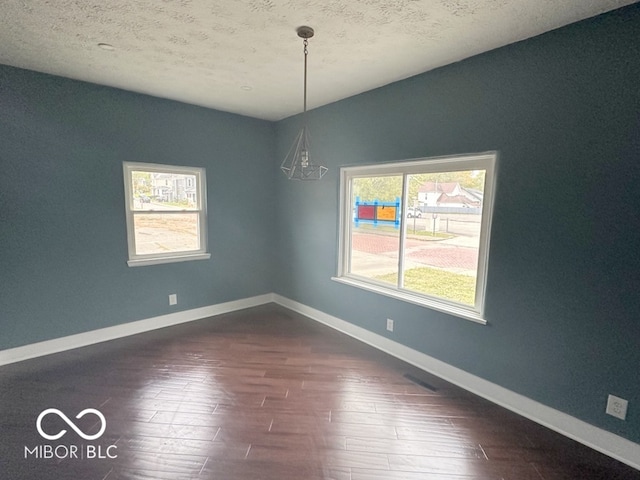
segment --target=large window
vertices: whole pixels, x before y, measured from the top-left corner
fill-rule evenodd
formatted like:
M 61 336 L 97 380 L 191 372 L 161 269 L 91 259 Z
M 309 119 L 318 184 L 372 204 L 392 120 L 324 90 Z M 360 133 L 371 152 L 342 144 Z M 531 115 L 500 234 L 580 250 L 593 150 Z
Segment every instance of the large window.
M 128 265 L 134 266 L 211 258 L 207 252 L 206 223 L 206 190 L 205 170 L 201 168 L 183 167 L 153 164 L 124 162 L 125 196 L 129 256 Z
M 490 229 L 492 212 L 496 154 L 491 153 L 415 160 L 395 163 L 341 168 L 341 189 L 340 238 L 338 274 L 335 280 L 484 323 L 484 303 Z

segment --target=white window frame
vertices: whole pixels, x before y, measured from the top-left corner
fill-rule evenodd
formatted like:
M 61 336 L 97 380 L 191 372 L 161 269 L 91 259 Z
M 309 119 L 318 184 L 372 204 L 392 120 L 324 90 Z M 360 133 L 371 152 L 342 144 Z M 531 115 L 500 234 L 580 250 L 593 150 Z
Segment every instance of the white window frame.
M 497 152 L 485 152 L 483 153 L 425 158 L 389 163 L 341 167 L 340 172 L 340 191 L 339 236 L 337 274 L 332 280 L 446 313 L 482 324 L 487 324 L 484 313 L 490 237 L 495 191 Z M 482 207 L 482 220 L 479 237 L 478 260 L 475 299 L 473 307 L 390 285 L 350 273 L 349 268 L 351 249 L 351 230 L 353 223 L 351 180 L 358 177 L 366 177 L 382 175 L 403 175 L 403 199 L 407 196 L 407 176 L 412 174 L 445 172 L 447 171 L 486 170 L 485 185 Z M 408 202 L 402 201 L 401 224 L 401 239 L 406 235 L 406 210 Z M 400 255 L 399 272 L 402 267 L 402 255 Z M 401 240 L 400 253 L 403 248 Z
M 129 259 L 127 263 L 130 267 L 209 259 L 211 256 L 207 249 L 207 216 L 206 173 L 204 168 L 133 162 L 123 162 L 125 202 L 128 248 Z M 143 254 L 136 254 L 134 218 L 136 214 L 168 214 L 175 213 L 180 214 L 185 212 L 198 213 L 198 231 L 200 248 L 196 250 L 182 251 L 174 251 L 165 253 Z M 135 171 L 153 172 L 196 176 L 197 210 L 135 210 L 133 203 L 132 184 L 132 174 Z

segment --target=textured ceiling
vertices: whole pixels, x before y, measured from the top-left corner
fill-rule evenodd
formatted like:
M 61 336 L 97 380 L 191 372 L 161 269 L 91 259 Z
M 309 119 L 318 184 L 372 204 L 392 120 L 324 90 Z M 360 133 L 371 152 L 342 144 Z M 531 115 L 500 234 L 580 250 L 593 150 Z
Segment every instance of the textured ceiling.
M 0 63 L 120 88 L 260 118 L 277 120 L 302 111 L 303 42 L 296 34 L 297 26 L 310 25 L 317 32 L 309 42 L 309 108 L 313 108 L 511 43 L 635 2 L 629 0 L 199 0 L 2 0 L 0 10 Z M 98 43 L 107 43 L 115 48 L 112 52 L 99 48 Z

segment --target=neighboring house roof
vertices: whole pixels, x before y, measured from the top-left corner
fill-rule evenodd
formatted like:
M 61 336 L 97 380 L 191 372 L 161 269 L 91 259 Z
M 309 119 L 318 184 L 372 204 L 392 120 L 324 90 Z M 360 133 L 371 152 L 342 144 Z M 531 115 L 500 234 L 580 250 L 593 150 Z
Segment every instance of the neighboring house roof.
M 431 193 L 440 192 L 450 194 L 460 187 L 459 183 L 455 182 L 426 182 L 417 190 L 422 193 Z
M 479 201 L 482 201 L 484 194 L 482 191 L 474 189 L 463 187 L 464 192 L 475 198 Z
M 466 205 L 470 207 L 475 207 L 480 206 L 480 202 L 471 200 L 471 199 L 464 195 L 457 195 L 451 196 L 443 193 L 438 199 L 437 202 L 439 205 L 446 204 L 459 204 Z
M 434 194 L 439 194 L 435 202 L 437 205 L 445 206 L 454 204 L 463 205 L 470 207 L 477 207 L 481 205 L 483 200 L 483 192 L 473 189 L 463 187 L 457 182 L 426 182 L 420 186 L 418 192 L 425 195 Z M 431 197 L 431 202 L 434 202 L 433 197 Z

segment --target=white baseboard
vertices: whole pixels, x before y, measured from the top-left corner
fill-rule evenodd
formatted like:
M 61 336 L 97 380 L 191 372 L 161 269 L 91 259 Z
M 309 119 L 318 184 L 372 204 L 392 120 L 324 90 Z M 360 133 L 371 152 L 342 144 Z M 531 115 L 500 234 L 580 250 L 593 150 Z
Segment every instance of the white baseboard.
M 81 333 L 4 350 L 0 350 L 0 366 L 90 345 L 166 327 L 252 307 L 272 302 L 273 298 L 272 293 L 248 298 L 159 316 Z
M 640 470 L 640 445 L 519 394 L 398 343 L 350 323 L 284 297 L 274 294 L 273 301 L 278 304 L 346 334 L 475 394 L 602 453 Z

